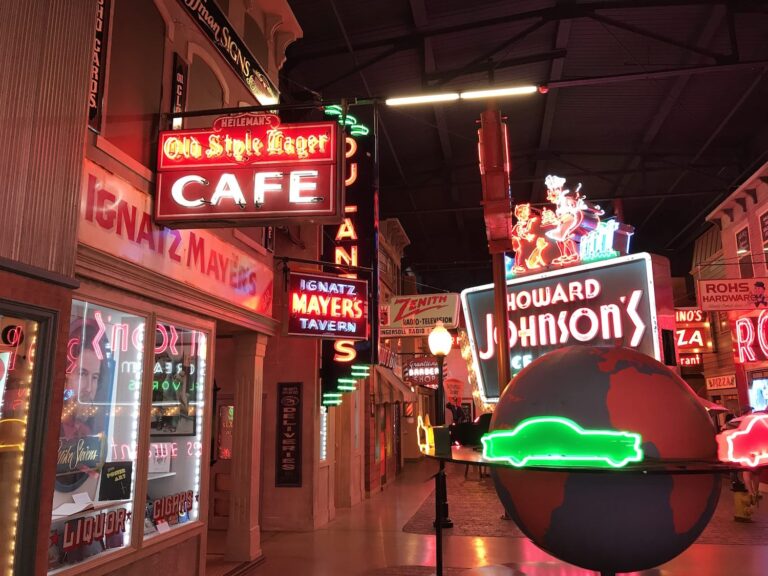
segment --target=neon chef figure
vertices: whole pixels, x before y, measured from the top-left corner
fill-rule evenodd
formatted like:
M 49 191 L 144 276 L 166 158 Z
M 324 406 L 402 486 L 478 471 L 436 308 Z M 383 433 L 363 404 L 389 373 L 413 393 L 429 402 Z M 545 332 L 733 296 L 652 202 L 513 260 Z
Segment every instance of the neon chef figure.
M 545 234 L 555 241 L 560 252 L 560 256 L 553 259 L 551 264 L 562 265 L 577 262 L 581 259 L 574 238 L 576 231 L 582 223 L 584 217 L 583 212 L 586 206 L 583 200 L 579 195 L 580 183 L 573 195 L 568 189 L 562 189 L 566 179 L 550 175 L 544 180 L 548 190 L 546 198 L 556 206 L 556 211 L 546 210 L 542 220 L 542 225 L 555 225 L 554 229 Z
M 531 232 L 533 225 L 538 218 L 531 216 L 531 208 L 530 204 L 522 204 L 514 206 L 514 214 L 517 220 L 512 230 L 512 244 L 514 252 L 514 266 L 513 271 L 516 273 L 521 273 L 526 271 L 523 250 L 524 242 L 532 242 L 536 239 L 536 235 Z

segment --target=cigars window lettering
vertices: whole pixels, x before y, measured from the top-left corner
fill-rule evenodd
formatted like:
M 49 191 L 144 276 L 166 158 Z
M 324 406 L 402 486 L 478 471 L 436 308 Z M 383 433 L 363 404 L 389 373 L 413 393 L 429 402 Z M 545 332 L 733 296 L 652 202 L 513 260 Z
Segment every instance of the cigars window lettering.
M 208 336 L 204 332 L 161 321 L 156 324 L 154 347 L 154 374 L 152 384 L 152 403 L 150 431 L 150 465 L 148 473 L 148 496 L 144 520 L 144 535 L 149 537 L 198 519 L 201 466 L 203 450 L 203 424 L 208 344 Z
M 197 227 L 203 225 L 231 225 L 232 221 L 259 223 L 279 223 L 299 219 L 320 222 L 338 221 L 342 214 L 343 190 L 340 182 L 341 148 L 338 143 L 336 122 L 325 122 L 281 125 L 279 117 L 273 114 L 244 113 L 216 119 L 211 129 L 161 132 L 158 148 L 158 172 L 155 217 L 156 221 L 178 227 Z
M 8 316 L 0 312 L 0 485 L 4 494 L 0 498 L 0 573 L 13 574 L 15 550 L 28 543 L 17 542 L 17 522 L 19 517 L 20 493 L 26 480 L 22 476 L 25 454 L 24 450 L 28 424 L 30 393 L 38 389 L 36 363 L 38 355 L 37 342 L 39 325 L 35 322 L 24 318 Z
M 108 550 L 130 545 L 130 526 L 133 519 L 134 470 L 135 470 L 145 331 L 145 318 L 136 315 L 93 303 L 75 300 L 72 304 L 68 342 L 66 348 L 64 404 L 61 421 L 48 558 L 49 569 L 55 569 L 84 561 Z
M 531 361 L 549 351 L 569 344 L 602 345 L 620 345 L 637 349 L 651 356 L 660 357 L 650 255 L 639 254 L 573 268 L 507 281 L 507 301 L 510 360 L 514 375 Z M 473 359 L 478 367 L 478 382 L 482 396 L 487 401 L 496 401 L 500 392 L 496 358 L 496 328 L 493 311 L 493 286 L 488 285 L 463 290 L 462 297 Z
M 288 281 L 289 306 L 287 330 L 289 335 L 304 335 L 331 338 L 341 337 L 347 339 L 365 339 L 368 335 L 367 307 L 368 297 L 368 281 L 316 274 L 291 272 Z

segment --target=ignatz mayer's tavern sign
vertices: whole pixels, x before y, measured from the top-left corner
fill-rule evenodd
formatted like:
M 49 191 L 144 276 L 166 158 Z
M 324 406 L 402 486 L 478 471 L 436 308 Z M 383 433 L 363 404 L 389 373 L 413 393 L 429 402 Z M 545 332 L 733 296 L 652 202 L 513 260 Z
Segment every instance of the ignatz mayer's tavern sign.
M 158 149 L 158 168 L 155 219 L 158 223 L 179 228 L 220 226 L 284 224 L 291 220 L 331 223 L 340 221 L 343 215 L 342 150 L 336 121 L 325 121 L 313 123 L 281 124 L 280 118 L 273 114 L 243 113 L 216 118 L 211 129 L 165 131 L 160 133 Z

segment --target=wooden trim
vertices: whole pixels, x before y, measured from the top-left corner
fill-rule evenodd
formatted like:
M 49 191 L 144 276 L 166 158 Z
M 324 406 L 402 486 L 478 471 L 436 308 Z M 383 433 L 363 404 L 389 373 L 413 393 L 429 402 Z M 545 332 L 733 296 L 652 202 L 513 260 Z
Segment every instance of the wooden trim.
M 78 275 L 104 283 L 183 310 L 193 310 L 197 313 L 212 318 L 226 321 L 269 336 L 275 335 L 279 326 L 279 322 L 267 316 L 246 310 L 236 305 L 221 300 L 215 296 L 207 294 L 173 279 L 112 256 L 83 244 L 79 244 L 76 270 Z
M 15 261 L 0 257 L 0 270 L 4 270 L 25 277 L 50 283 L 70 289 L 74 289 L 79 286 L 79 282 L 74 278 L 21 262 Z

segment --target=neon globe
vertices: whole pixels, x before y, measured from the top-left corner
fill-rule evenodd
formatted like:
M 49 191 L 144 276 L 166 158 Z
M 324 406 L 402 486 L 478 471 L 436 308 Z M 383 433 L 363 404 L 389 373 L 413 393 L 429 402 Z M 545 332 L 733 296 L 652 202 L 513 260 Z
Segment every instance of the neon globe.
M 437 325 L 432 329 L 428 337 L 428 342 L 431 353 L 435 356 L 440 356 L 444 357 L 448 355 L 452 347 L 452 337 L 441 321 L 438 321 Z

